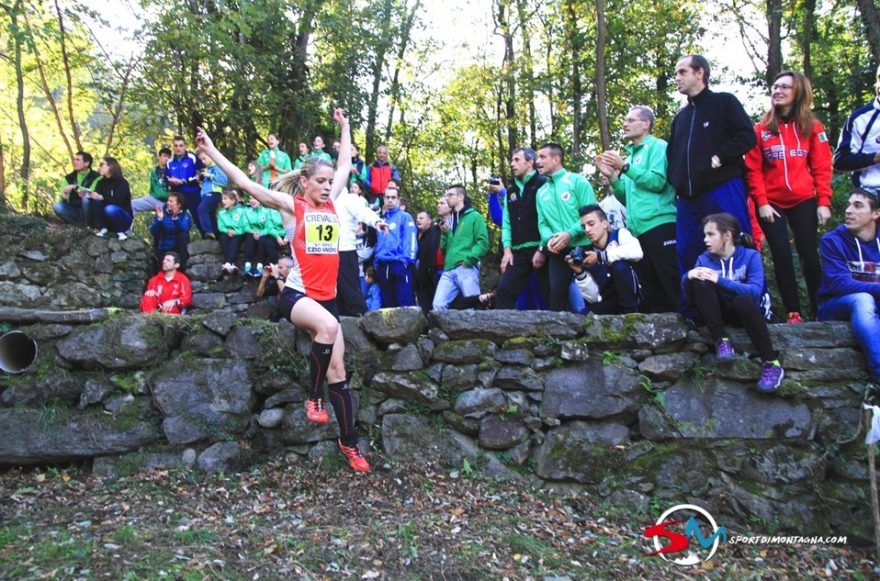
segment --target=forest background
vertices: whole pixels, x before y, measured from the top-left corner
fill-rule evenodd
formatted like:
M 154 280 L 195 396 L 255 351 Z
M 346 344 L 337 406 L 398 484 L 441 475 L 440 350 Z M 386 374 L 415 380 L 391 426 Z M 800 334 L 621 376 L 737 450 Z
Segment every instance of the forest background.
M 815 109 L 834 144 L 850 111 L 873 98 L 873 76 L 880 58 L 880 4 L 875 0 L 654 0 L 487 0 L 469 5 L 453 1 L 427 7 L 423 0 L 122 0 L 124 16 L 74 0 L 0 0 L 0 204 L 15 211 L 48 215 L 59 196 L 59 179 L 70 170 L 73 154 L 82 148 L 97 157 L 109 154 L 119 158 L 136 196 L 146 194 L 155 151 L 179 132 L 192 144 L 195 126 L 205 126 L 221 149 L 241 166 L 258 155 L 269 132 L 277 133 L 285 150 L 295 156 L 296 144 L 321 133 L 328 143 L 334 137 L 331 108 L 340 105 L 350 111 L 356 140 L 368 162 L 379 144 L 388 143 L 391 158 L 400 170 L 411 208 L 432 207 L 443 186 L 460 181 L 476 193 L 488 175 L 510 176 L 507 161 L 513 147 L 553 140 L 565 145 L 569 169 L 579 170 L 604 148 L 622 148 L 620 122 L 631 104 L 647 104 L 657 112 L 656 135 L 664 138 L 682 98 L 675 91 L 673 68 L 680 55 L 703 51 L 714 65 L 712 85 L 735 90 L 755 119 L 767 108 L 768 80 L 785 67 L 804 71 L 814 82 Z M 120 45 L 119 34 L 128 34 L 129 43 Z M 455 12 L 470 5 L 474 15 Z M 732 66 L 730 54 L 741 55 Z

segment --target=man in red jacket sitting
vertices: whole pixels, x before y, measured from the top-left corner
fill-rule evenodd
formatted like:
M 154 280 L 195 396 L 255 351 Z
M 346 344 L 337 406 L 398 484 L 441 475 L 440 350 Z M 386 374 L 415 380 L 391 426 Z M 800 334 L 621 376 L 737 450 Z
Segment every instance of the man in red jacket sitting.
M 182 314 L 183 309 L 190 305 L 192 296 L 190 281 L 183 273 L 178 272 L 181 260 L 178 254 L 173 252 L 169 252 L 164 255 L 160 272 L 148 281 L 147 289 L 140 303 L 141 310 L 145 313 L 150 313 L 157 310 L 167 314 Z

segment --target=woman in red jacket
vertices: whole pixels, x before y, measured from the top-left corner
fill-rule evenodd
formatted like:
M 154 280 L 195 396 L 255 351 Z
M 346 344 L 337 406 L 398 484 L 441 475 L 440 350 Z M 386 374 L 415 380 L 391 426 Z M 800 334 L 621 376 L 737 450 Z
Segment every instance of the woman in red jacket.
M 747 183 L 758 212 L 759 219 L 773 258 L 776 279 L 789 323 L 803 322 L 788 229 L 792 231 L 805 278 L 813 317 L 816 312 L 815 296 L 822 278 L 818 252 L 818 224 L 824 224 L 830 219 L 832 160 L 831 149 L 822 123 L 812 113 L 812 88 L 809 79 L 799 72 L 784 71 L 777 75 L 772 86 L 771 106 L 755 127 L 757 144 L 745 157 Z

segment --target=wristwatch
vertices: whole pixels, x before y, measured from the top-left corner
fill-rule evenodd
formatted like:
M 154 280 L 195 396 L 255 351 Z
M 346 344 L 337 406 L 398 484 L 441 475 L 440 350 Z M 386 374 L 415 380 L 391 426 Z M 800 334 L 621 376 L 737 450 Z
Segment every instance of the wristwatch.
M 625 174 L 630 168 L 630 164 L 629 163 L 625 163 L 621 168 L 620 172 L 621 174 Z

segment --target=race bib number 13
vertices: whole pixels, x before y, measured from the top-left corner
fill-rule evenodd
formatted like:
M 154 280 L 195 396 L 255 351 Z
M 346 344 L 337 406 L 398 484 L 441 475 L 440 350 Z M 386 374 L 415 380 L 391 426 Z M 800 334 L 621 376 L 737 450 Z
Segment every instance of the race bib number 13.
M 332 254 L 337 252 L 339 231 L 339 225 L 337 217 L 334 214 L 313 212 L 305 214 L 303 218 L 305 227 L 305 240 L 306 252 L 310 254 Z

